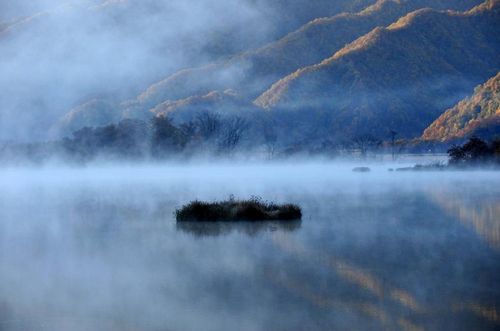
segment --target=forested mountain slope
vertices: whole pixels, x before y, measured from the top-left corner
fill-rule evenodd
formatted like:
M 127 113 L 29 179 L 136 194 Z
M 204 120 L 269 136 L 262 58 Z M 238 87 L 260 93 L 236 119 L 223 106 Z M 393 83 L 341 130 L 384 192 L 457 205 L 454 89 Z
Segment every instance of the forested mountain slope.
M 425 140 L 433 140 L 446 141 L 459 138 L 463 138 L 473 134 L 486 134 L 485 138 L 493 138 L 494 135 L 500 135 L 500 72 L 497 75 L 476 88 L 473 95 L 461 101 L 456 105 L 445 112 L 425 130 L 422 138 Z

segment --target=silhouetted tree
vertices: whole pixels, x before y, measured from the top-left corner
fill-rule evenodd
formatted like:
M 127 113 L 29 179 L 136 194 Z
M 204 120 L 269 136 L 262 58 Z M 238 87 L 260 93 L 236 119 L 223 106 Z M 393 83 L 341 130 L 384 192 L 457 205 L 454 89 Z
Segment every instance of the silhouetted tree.
M 222 123 L 220 115 L 216 113 L 206 112 L 201 112 L 196 115 L 194 120 L 194 124 L 197 132 L 204 141 L 208 141 L 216 138 L 220 131 L 222 127 Z
M 390 130 L 389 135 L 390 133 L 391 143 L 391 149 L 392 159 L 394 162 L 395 158 L 395 148 L 396 136 L 399 134 L 396 131 L 392 130 Z
M 162 115 L 152 118 L 152 152 L 154 157 L 163 157 L 170 154 L 177 153 L 184 149 L 188 141 L 188 137 L 185 136 L 181 130 L 174 126 L 170 118 Z
M 380 140 L 369 134 L 364 134 L 362 135 L 357 136 L 352 140 L 353 146 L 353 147 L 359 151 L 362 157 L 366 157 L 368 151 L 379 147 L 382 143 Z
M 97 146 L 96 146 L 98 150 L 105 149 L 109 149 L 113 148 L 114 144 L 116 143 L 117 137 L 117 129 L 115 125 L 106 125 L 108 126 L 101 127 L 94 129 L 95 143 L 96 141 Z
M 65 139 L 63 142 L 63 148 L 67 154 L 78 159 L 82 161 L 88 160 L 94 157 L 98 153 L 98 148 L 96 140 L 94 128 L 88 127 L 83 128 L 73 132 L 72 139 Z
M 452 165 L 474 165 L 485 164 L 491 161 L 495 161 L 495 150 L 497 147 L 496 142 L 493 142 L 490 146 L 484 141 L 477 137 L 472 137 L 462 146 L 455 146 L 448 150 L 449 157 L 450 157 L 449 163 Z
M 179 128 L 184 135 L 188 137 L 193 137 L 195 136 L 197 132 L 196 133 L 197 128 L 195 123 L 193 121 L 189 121 L 189 122 L 182 123 Z
M 265 145 L 268 156 L 271 160 L 274 156 L 276 151 L 276 147 L 278 138 L 274 124 L 275 123 L 265 123 L 264 126 L 263 131 L 264 145 Z
M 476 137 L 473 137 L 462 147 L 465 153 L 467 158 L 470 160 L 484 161 L 491 156 L 490 148 L 486 142 Z
M 222 123 L 222 127 L 221 132 L 218 143 L 218 147 L 219 151 L 225 153 L 229 153 L 233 152 L 242 139 L 244 133 L 248 127 L 248 122 L 240 117 L 234 117 L 227 119 Z
M 449 162 L 450 164 L 454 164 L 454 165 L 465 162 L 465 153 L 462 148 L 461 146 L 454 146 L 448 150 Z
M 495 161 L 500 162 L 500 138 L 495 138 L 497 139 L 494 139 L 491 145 L 492 153 L 493 151 L 493 157 L 497 160 Z
M 118 124 L 116 130 L 116 140 L 115 149 L 120 156 L 137 158 L 146 156 L 150 152 L 151 134 L 147 123 L 143 121 L 134 119 L 125 119 Z

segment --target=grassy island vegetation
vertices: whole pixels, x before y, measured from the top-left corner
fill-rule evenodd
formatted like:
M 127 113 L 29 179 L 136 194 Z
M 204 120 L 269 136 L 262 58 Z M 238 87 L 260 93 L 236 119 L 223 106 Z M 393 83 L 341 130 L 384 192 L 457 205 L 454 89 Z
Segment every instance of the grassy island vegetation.
M 259 198 L 253 198 L 249 200 L 237 200 L 230 198 L 229 200 L 210 203 L 208 202 L 194 201 L 184 206 L 180 209 L 175 211 L 177 222 L 227 222 L 250 221 L 292 221 L 301 219 L 302 213 L 300 206 L 292 204 L 286 204 L 280 205 L 273 203 L 263 201 Z

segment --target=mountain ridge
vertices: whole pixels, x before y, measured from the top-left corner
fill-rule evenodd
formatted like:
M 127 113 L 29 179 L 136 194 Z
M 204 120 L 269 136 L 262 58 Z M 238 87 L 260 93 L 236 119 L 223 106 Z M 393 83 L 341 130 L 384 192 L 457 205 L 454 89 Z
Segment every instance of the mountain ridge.
M 281 85 L 299 77 L 302 74 L 310 73 L 327 65 L 347 54 L 362 50 L 364 48 L 376 43 L 383 33 L 387 31 L 407 28 L 413 21 L 418 19 L 421 15 L 438 13 L 437 11 L 429 8 L 424 8 L 412 12 L 401 18 L 396 22 L 390 25 L 386 28 L 382 27 L 377 27 L 365 35 L 348 44 L 334 54 L 330 57 L 325 59 L 319 63 L 306 67 L 300 69 L 290 74 L 290 75 L 275 83 L 276 87 L 280 91 L 282 91 Z M 265 95 L 269 90 L 261 94 L 255 103 L 264 108 L 269 108 L 272 104 L 269 105 L 266 101 Z M 469 15 L 475 14 L 487 8 L 485 4 L 482 4 L 462 14 Z M 449 14 L 460 14 L 456 12 L 446 12 Z
M 280 39 L 255 50 L 250 50 L 234 56 L 228 60 L 210 64 L 199 68 L 191 68 L 181 70 L 152 85 L 137 97 L 138 105 L 143 104 L 147 107 L 166 99 L 180 99 L 193 95 L 207 93 L 212 90 L 222 90 L 230 88 L 254 98 L 261 94 L 264 90 L 252 91 L 252 83 L 257 80 L 264 80 L 264 88 L 296 70 L 308 65 L 312 65 L 333 54 L 345 45 L 380 25 L 390 24 L 401 15 L 421 6 L 452 7 L 467 8 L 481 2 L 480 0 L 458 1 L 437 1 L 423 0 L 415 1 L 393 0 L 379 0 L 374 4 L 356 13 L 342 13 L 326 18 L 318 18 L 311 21 Z M 237 71 L 230 80 L 218 79 L 229 75 L 224 75 L 224 70 Z M 252 70 L 262 74 L 257 75 L 253 74 Z M 234 86 L 235 81 L 242 86 Z M 211 79 L 204 79 L 207 75 Z
M 443 110 L 432 104 L 433 100 L 443 100 L 446 92 L 451 93 L 459 91 L 465 94 L 465 89 L 492 75 L 500 65 L 500 60 L 497 55 L 500 48 L 500 39 L 493 33 L 499 21 L 498 5 L 500 1 L 490 1 L 463 13 L 425 9 L 410 13 L 389 28 L 379 27 L 340 50 L 335 54 L 319 63 L 299 70 L 280 80 L 255 100 L 256 105 L 269 109 L 295 104 L 302 108 L 301 100 L 313 100 L 309 106 L 325 107 L 341 113 L 342 122 L 348 126 L 348 118 L 360 115 L 365 117 L 362 125 L 371 125 L 371 131 L 381 134 L 381 128 L 375 128 L 371 121 L 376 118 L 387 120 L 387 116 L 368 103 L 379 103 L 378 108 L 393 108 L 391 115 L 400 116 L 399 120 L 393 121 L 393 127 L 410 127 L 408 136 L 419 135 L 428 124 Z M 427 109 L 417 112 L 418 105 L 414 104 L 408 107 L 408 102 L 415 103 L 421 93 L 427 94 Z M 325 101 L 332 102 L 336 105 L 325 105 Z M 349 116 L 349 110 L 357 115 Z M 449 48 L 449 54 L 442 48 Z M 406 87 L 403 92 L 397 90 Z M 395 69 L 391 73 L 388 68 Z M 412 121 L 411 114 L 415 110 Z

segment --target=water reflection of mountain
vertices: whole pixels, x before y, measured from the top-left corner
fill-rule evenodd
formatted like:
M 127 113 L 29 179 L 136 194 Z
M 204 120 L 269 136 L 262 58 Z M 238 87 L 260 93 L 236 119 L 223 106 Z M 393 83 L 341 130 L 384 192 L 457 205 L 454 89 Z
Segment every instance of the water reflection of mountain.
M 366 194 L 361 198 L 347 194 L 334 198 L 323 219 L 321 214 L 316 221 L 304 227 L 304 233 L 309 229 L 309 225 L 318 227 L 309 238 L 289 236 L 285 233 L 275 233 L 272 237 L 272 242 L 287 258 L 265 263 L 262 273 L 269 282 L 281 289 L 288 300 L 297 300 L 304 309 L 306 303 L 315 309 L 310 310 L 322 321 L 333 319 L 336 326 L 340 325 L 337 318 L 324 315 L 342 316 L 341 320 L 355 318 L 360 329 L 381 330 L 433 330 L 446 329 L 467 330 L 471 329 L 494 330 L 500 324 L 498 305 L 499 288 L 494 276 L 499 270 L 495 251 L 487 249 L 482 241 L 447 212 L 427 191 L 406 193 L 397 190 L 383 195 Z M 494 223 L 494 214 L 498 214 L 488 199 L 472 199 L 468 205 L 475 215 L 484 216 Z M 444 191 L 444 199 L 449 198 Z
M 293 267 L 283 264 L 270 263 L 263 268 L 262 273 L 269 282 L 282 289 L 286 295 L 296 299 L 301 306 L 308 304 L 315 308 L 311 313 L 318 314 L 324 313 L 339 314 L 346 319 L 355 315 L 357 325 L 364 325 L 366 329 L 377 330 L 406 330 L 410 331 L 447 329 L 468 330 L 481 326 L 481 330 L 495 330 L 500 323 L 497 301 L 494 294 L 485 296 L 480 293 L 486 289 L 492 293 L 498 292 L 498 286 L 489 287 L 487 282 L 478 281 L 470 284 L 471 278 L 477 276 L 481 279 L 481 273 L 457 276 L 461 281 L 457 283 L 454 274 L 448 282 L 441 271 L 456 274 L 453 268 L 458 261 L 441 262 L 437 260 L 426 261 L 431 265 L 436 263 L 444 265 L 436 275 L 420 275 L 418 283 L 408 279 L 401 283 L 401 274 L 405 274 L 405 267 L 394 269 L 383 260 L 360 263 L 307 246 L 283 233 L 277 233 L 272 239 L 275 246 L 298 262 L 292 263 Z M 413 268 L 420 268 L 423 261 L 410 261 Z M 470 267 L 467 260 L 460 261 L 466 270 Z M 328 319 L 320 314 L 317 319 L 323 320 Z M 425 252 L 419 259 L 427 259 Z M 402 251 L 408 250 L 402 246 Z M 460 289 L 457 284 L 462 284 Z
M 260 233 L 277 231 L 292 232 L 301 228 L 301 221 L 291 221 L 281 222 L 276 222 L 217 222 L 178 222 L 176 225 L 176 230 L 191 234 L 198 237 L 205 237 L 209 236 L 213 237 L 226 235 L 234 232 L 243 233 L 250 236 L 254 236 Z
M 292 269 L 285 273 L 278 271 L 270 265 L 265 270 L 265 275 L 273 283 L 315 307 L 325 311 L 331 310 L 344 311 L 366 320 L 371 329 L 381 329 L 424 330 L 414 321 L 425 312 L 415 298 L 408 292 L 403 289 L 392 287 L 384 276 L 380 278 L 370 271 L 341 258 L 324 252 L 317 252 L 292 239 L 284 234 L 276 234 L 273 238 L 273 242 L 278 248 L 302 261 L 307 261 L 314 264 L 315 274 L 321 269 L 327 270 L 328 279 L 319 279 L 314 275 L 307 275 L 308 282 L 298 277 Z M 325 274 L 324 270 L 318 274 Z M 378 324 L 373 324 L 374 320 Z
M 445 212 L 469 228 L 471 228 L 493 248 L 500 251 L 500 198 L 494 193 L 488 194 L 484 193 L 480 196 L 467 194 L 463 191 L 455 190 L 446 190 L 432 190 L 429 195 Z

